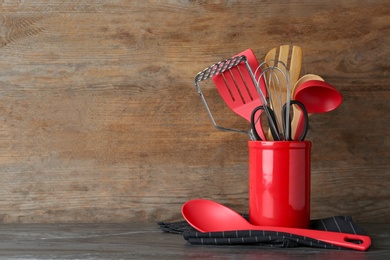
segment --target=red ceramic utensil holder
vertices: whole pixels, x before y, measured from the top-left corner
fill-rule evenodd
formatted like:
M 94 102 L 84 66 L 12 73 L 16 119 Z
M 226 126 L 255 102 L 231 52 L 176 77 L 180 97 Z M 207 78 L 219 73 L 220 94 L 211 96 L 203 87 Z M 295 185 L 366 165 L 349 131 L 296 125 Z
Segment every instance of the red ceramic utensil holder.
M 249 221 L 254 225 L 283 227 L 304 228 L 308 228 L 310 220 L 310 164 L 311 142 L 307 141 L 249 141 Z

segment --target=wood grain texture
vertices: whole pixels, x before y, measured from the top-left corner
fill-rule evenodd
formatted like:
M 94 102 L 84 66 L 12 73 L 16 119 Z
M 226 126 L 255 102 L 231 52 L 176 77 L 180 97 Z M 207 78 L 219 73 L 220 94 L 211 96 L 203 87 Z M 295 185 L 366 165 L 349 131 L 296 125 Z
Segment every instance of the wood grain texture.
M 201 197 L 215 200 L 242 212 L 247 211 L 247 160 L 247 136 L 216 131 L 213 127 L 193 84 L 195 74 L 212 64 L 249 48 L 253 49 L 260 61 L 271 48 L 286 44 L 300 45 L 303 51 L 303 73 L 319 74 L 343 94 L 343 103 L 339 109 L 327 114 L 312 116 L 308 140 L 313 141 L 312 162 L 312 218 L 334 215 L 352 215 L 356 221 L 385 223 L 390 221 L 389 164 L 390 160 L 389 117 L 390 86 L 389 82 L 390 4 L 383 0 L 365 2 L 351 1 L 261 1 L 221 1 L 214 3 L 203 1 L 47 1 L 34 1 L 1 1 L 0 9 L 0 222 L 9 223 L 104 222 L 121 222 L 171 220 L 180 219 L 180 207 L 186 200 Z M 220 123 L 248 129 L 248 124 L 228 110 L 211 86 L 206 93 Z

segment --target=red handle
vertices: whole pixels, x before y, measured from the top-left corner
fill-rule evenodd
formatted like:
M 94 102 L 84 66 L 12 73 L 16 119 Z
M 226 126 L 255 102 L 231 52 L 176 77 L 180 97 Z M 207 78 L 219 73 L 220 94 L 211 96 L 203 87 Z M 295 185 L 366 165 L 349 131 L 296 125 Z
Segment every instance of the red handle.
M 338 246 L 357 250 L 364 251 L 370 247 L 371 243 L 371 238 L 368 236 L 351 234 L 334 232 L 323 231 L 313 230 L 303 230 L 306 231 L 306 236 L 315 239 L 332 244 Z
M 307 123 L 304 119 L 303 113 L 300 113 L 300 114 L 297 126 L 295 133 L 295 136 L 293 136 L 293 140 L 298 140 L 299 137 L 302 136 L 305 126 L 305 123 Z
M 302 229 L 282 227 L 277 227 L 255 226 L 251 225 L 250 229 L 259 230 L 274 231 L 279 232 L 283 232 L 306 237 L 320 241 L 329 243 L 338 246 L 358 250 L 362 251 L 366 251 L 370 247 L 371 243 L 371 239 L 369 236 L 352 234 L 326 231 L 316 230 Z

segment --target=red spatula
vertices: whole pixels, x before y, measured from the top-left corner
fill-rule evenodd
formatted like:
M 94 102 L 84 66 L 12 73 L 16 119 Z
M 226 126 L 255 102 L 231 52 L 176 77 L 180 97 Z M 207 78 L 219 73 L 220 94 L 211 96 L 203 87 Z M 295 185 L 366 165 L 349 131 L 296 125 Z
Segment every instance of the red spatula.
M 235 57 L 244 55 L 252 71 L 249 71 L 244 63 L 241 63 L 217 75 L 212 77 L 215 85 L 224 101 L 234 112 L 250 122 L 252 111 L 258 106 L 263 105 L 265 99 L 266 91 L 264 83 L 260 82 L 258 86 L 262 92 L 260 94 L 257 88 L 257 83 L 252 79 L 257 78 L 253 73 L 261 74 L 261 72 L 258 68 L 259 64 L 252 50 L 248 49 L 243 52 L 239 53 Z M 262 139 L 266 141 L 263 131 L 258 131 Z
M 194 81 L 198 91 L 205 105 L 211 119 L 215 127 L 220 130 L 246 133 L 252 138 L 251 132 L 218 126 L 212 114 L 200 87 L 199 83 L 207 79 L 212 78 L 221 96 L 227 105 L 236 113 L 250 122 L 251 114 L 254 108 L 263 104 L 265 100 L 265 86 L 263 83 L 257 84 L 255 76 L 252 72 L 257 69 L 258 63 L 252 51 L 249 49 L 230 58 L 214 64 L 200 72 L 196 75 Z M 263 130 L 258 132 L 262 134 Z M 264 134 L 260 137 L 264 138 Z

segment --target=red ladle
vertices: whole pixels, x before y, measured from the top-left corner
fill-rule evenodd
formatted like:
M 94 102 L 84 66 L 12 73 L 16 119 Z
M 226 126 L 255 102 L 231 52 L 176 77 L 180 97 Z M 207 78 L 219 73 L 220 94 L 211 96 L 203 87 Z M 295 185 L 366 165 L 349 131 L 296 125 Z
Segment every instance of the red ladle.
M 314 79 L 312 80 L 308 80 L 297 86 L 294 90 L 293 99 L 300 101 L 304 104 L 309 116 L 314 113 L 322 113 L 329 112 L 337 108 L 342 102 L 342 97 L 338 90 L 328 83 L 320 79 Z M 295 128 L 295 133 L 294 138 L 302 133 L 304 124 L 303 119 L 303 115 L 300 113 L 298 113 L 298 118 L 293 119 L 293 128 Z
M 212 201 L 203 199 L 198 199 L 196 200 L 191 200 L 185 203 L 182 208 L 182 215 L 189 224 L 200 232 L 217 232 L 243 230 L 255 230 L 270 231 L 283 232 L 306 237 L 325 242 L 338 246 L 363 251 L 367 250 L 371 244 L 371 240 L 369 236 L 324 231 L 282 227 L 256 226 L 249 223 L 249 222 L 236 212 L 222 205 Z M 360 241 L 362 244 L 357 244 L 351 241 Z
M 328 83 L 324 81 L 320 80 L 308 80 L 297 87 L 294 94 L 294 99 L 304 103 L 308 113 L 322 113 L 329 112 L 335 109 L 340 105 L 342 101 L 342 97 L 338 90 Z

